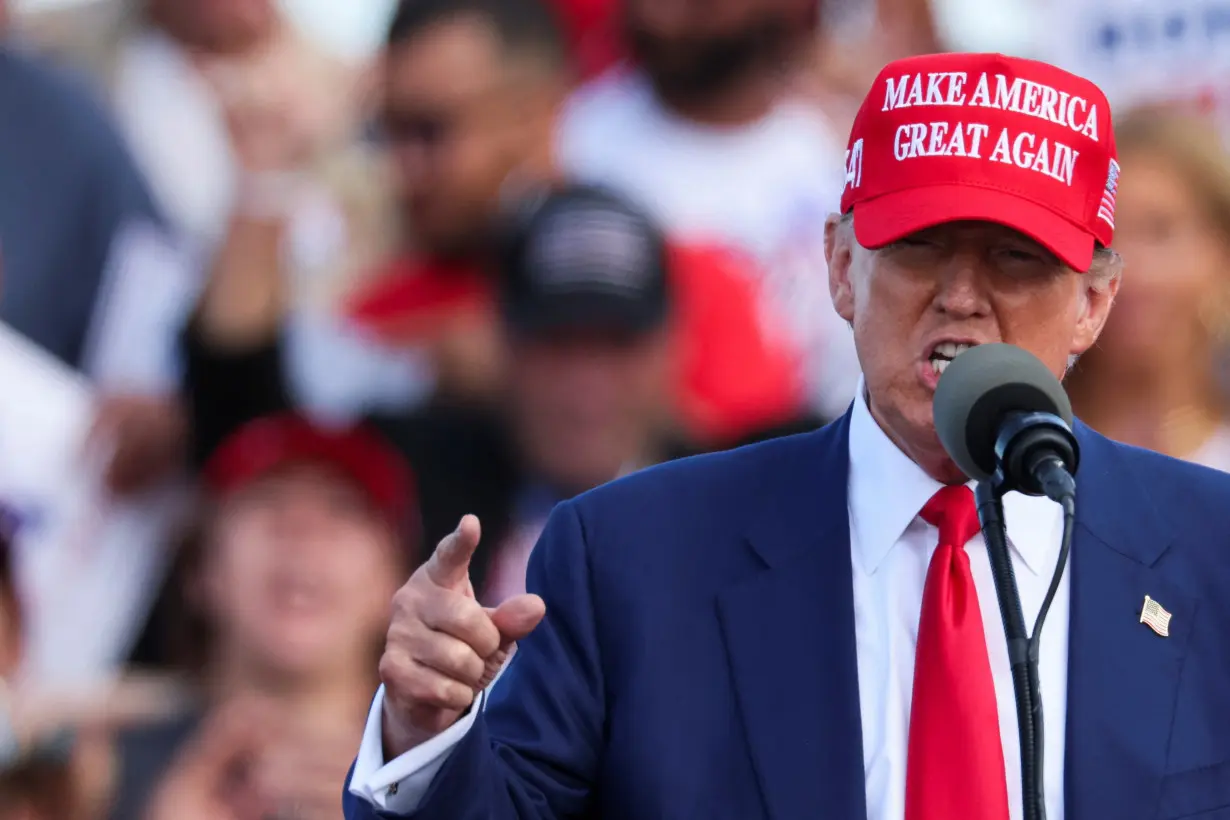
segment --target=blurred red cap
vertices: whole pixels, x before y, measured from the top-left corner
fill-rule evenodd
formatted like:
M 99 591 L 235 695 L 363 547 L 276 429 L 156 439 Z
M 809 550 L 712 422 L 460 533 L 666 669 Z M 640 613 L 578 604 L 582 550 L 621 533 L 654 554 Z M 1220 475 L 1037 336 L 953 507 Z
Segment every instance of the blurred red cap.
M 403 456 L 379 434 L 362 425 L 333 430 L 315 425 L 298 415 L 287 413 L 262 418 L 249 422 L 227 437 L 210 456 L 204 468 L 204 479 L 211 492 L 218 495 L 229 494 L 283 466 L 305 462 L 333 467 L 354 480 L 395 527 L 403 529 L 417 512 L 413 474 Z

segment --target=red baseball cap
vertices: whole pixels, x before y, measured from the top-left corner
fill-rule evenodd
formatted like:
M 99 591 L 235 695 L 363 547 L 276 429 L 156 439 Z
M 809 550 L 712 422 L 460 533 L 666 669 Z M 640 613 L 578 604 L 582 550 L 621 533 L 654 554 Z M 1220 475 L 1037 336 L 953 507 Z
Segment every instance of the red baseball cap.
M 946 222 L 970 220 L 997 222 L 1032 237 L 1077 271 L 1088 270 L 1096 245 L 1109 246 L 1113 237 L 1115 200 L 1119 175 L 1109 102 L 1095 84 L 1048 64 L 1000 54 L 957 54 L 924 55 L 890 63 L 880 72 L 856 116 L 846 154 L 846 182 L 841 201 L 842 213 L 854 210 L 856 239 L 865 247 L 880 248 L 914 232 Z
M 294 463 L 314 463 L 334 467 L 353 480 L 362 488 L 379 511 L 399 530 L 409 525 L 417 509 L 413 476 L 405 459 L 379 434 L 361 425 L 332 430 L 320 427 L 297 415 L 287 413 L 264 417 L 245 424 L 225 439 L 208 458 L 203 473 L 208 490 L 218 495 L 228 494 L 281 467 Z

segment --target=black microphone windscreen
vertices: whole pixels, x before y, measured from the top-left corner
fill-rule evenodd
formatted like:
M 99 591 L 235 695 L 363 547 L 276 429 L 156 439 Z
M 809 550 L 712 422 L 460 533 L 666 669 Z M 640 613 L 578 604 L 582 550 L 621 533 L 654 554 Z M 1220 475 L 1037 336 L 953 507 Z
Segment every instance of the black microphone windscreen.
M 999 428 L 1007 414 L 1015 412 L 1041 412 L 1056 415 L 1071 427 L 1073 419 L 1070 401 L 1058 379 L 1038 358 L 1021 348 L 1008 344 L 996 343 L 975 346 L 956 357 L 947 367 L 939 381 L 933 401 L 933 413 L 937 434 L 946 451 L 961 470 L 975 480 L 984 481 L 992 477 L 996 468 L 995 444 Z

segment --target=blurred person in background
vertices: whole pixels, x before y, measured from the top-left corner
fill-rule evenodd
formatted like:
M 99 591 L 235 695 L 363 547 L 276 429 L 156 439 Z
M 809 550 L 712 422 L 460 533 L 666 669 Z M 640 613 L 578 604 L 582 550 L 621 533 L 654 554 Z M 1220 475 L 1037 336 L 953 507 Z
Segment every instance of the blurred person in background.
M 842 138 L 814 104 L 795 93 L 795 76 L 817 30 L 816 0 L 622 0 L 622 20 L 630 61 L 577 90 L 562 118 L 557 145 L 562 169 L 580 179 L 608 185 L 646 206 L 676 241 L 722 247 L 743 259 L 757 289 L 755 305 L 766 334 L 795 351 L 799 364 L 798 378 L 808 407 L 827 418 L 843 413 L 852 396 L 858 373 L 850 331 L 834 312 L 829 298 L 820 225 L 839 197 L 845 178 Z
M 1129 269 L 1100 344 L 1083 355 L 1067 378 L 1068 390 L 1080 417 L 1100 432 L 1126 442 L 1219 469 L 1230 470 L 1230 431 L 1223 385 L 1218 382 L 1218 367 L 1230 330 L 1230 158 L 1211 123 L 1195 115 L 1160 109 L 1140 109 L 1115 122 L 1115 137 L 1123 166 L 1131 169 L 1118 186 L 1115 242 Z
M 405 355 L 376 359 L 337 323 L 338 301 L 386 255 L 394 242 L 391 193 L 378 152 L 363 139 L 362 126 L 370 113 L 369 66 L 335 59 L 301 33 L 274 0 L 106 0 L 88 5 L 45 12 L 29 24 L 36 38 L 91 75 L 105 94 L 159 202 L 204 268 L 223 250 L 235 223 L 253 216 L 285 221 L 287 228 L 277 243 L 277 267 L 286 275 L 291 343 L 286 347 L 297 393 L 308 403 L 326 408 L 344 404 L 355 357 L 379 371 L 375 378 L 406 401 L 427 389 L 422 362 Z M 176 291 L 144 295 L 145 300 L 161 299 L 187 309 L 197 294 L 198 278 Z M 331 361 L 334 378 L 317 380 L 317 363 Z M 272 145 L 265 139 L 270 130 L 279 135 Z
M 570 87 L 571 73 L 565 39 L 549 6 L 533 0 L 408 0 L 399 5 L 390 25 L 383 67 L 381 130 L 400 204 L 406 248 L 347 299 L 352 333 L 372 351 L 371 363 L 357 357 L 340 366 L 323 356 L 303 361 L 316 380 L 335 382 L 353 408 L 401 413 L 418 402 L 396 387 L 399 377 L 375 363 L 408 350 L 427 351 L 433 383 L 430 403 L 462 412 L 497 401 L 504 388 L 506 348 L 498 319 L 493 233 L 507 204 L 530 188 L 557 180 L 553 141 L 558 112 Z M 681 423 L 701 448 L 794 420 L 798 407 L 797 389 L 780 364 L 792 354 L 759 324 L 745 271 L 736 261 L 694 251 L 680 283 L 684 327 L 678 335 L 686 349 L 680 377 L 685 393 Z M 287 282 L 278 265 L 278 249 L 290 226 L 285 218 L 259 209 L 238 211 L 218 262 L 210 297 L 217 318 L 231 326 L 231 335 L 255 338 L 287 332 Z M 260 144 L 283 147 L 271 155 L 294 150 L 294 134 L 276 121 L 263 121 Z M 718 362 L 717 351 L 729 353 L 735 339 L 741 350 Z M 303 394 L 291 389 L 297 404 L 303 404 Z M 295 382 L 296 371 L 288 367 L 288 381 Z
M 669 401 L 671 293 L 667 283 L 667 252 L 662 236 L 644 214 L 621 199 L 591 187 L 566 186 L 530 201 L 513 216 L 500 247 L 500 334 L 507 351 L 508 373 L 500 400 L 485 408 L 432 405 L 410 412 L 374 414 L 371 422 L 405 453 L 418 478 L 425 538 L 437 540 L 453 530 L 463 513 L 482 515 L 485 534 L 475 565 L 475 588 L 481 600 L 494 605 L 524 584 L 525 561 L 553 504 L 657 459 L 658 433 Z M 211 287 L 187 332 L 189 396 L 200 443 L 207 446 L 250 418 L 277 411 L 288 401 L 276 334 L 255 335 L 238 325 Z
M 384 66 L 380 133 L 391 160 L 407 251 L 377 274 L 370 287 L 356 291 L 350 305 L 358 324 L 383 341 L 395 345 L 422 345 L 430 351 L 437 399 L 463 403 L 490 401 L 500 388 L 503 360 L 487 256 L 504 199 L 516 196 L 515 189 L 556 178 L 550 150 L 553 122 L 572 81 L 564 35 L 549 7 L 536 0 L 407 0 L 399 3 L 389 28 Z
M 285 165 L 274 170 L 289 175 L 304 171 L 352 144 L 365 99 L 359 88 L 360 68 L 334 60 L 299 33 L 273 0 L 106 0 L 81 7 L 43 12 L 27 23 L 34 39 L 92 77 L 110 103 L 140 165 L 146 173 L 161 207 L 197 251 L 208 257 L 225 238 L 234 207 L 261 187 L 266 201 L 295 210 L 303 220 L 323 194 L 301 180 L 285 180 L 281 197 L 272 195 L 270 179 L 247 173 L 242 163 L 246 121 L 256 118 L 281 118 L 296 140 L 296 151 L 279 158 Z
M 0 47 L 0 107 L 10 113 L 0 125 L 0 237 L 4 269 L 0 319 L 91 381 L 101 394 L 97 434 L 115 448 L 108 475 L 112 488 L 123 493 L 143 488 L 175 469 L 182 456 L 185 432 L 173 391 L 178 378 L 174 354 L 174 330 L 182 320 L 182 304 L 159 299 L 161 294 L 178 292 L 191 277 L 191 268 L 173 232 L 161 216 L 143 178 L 111 121 L 81 83 L 7 39 Z
M 932 0 L 822 0 L 820 5 L 823 24 L 811 44 L 799 78 L 800 90 L 814 99 L 839 130 L 849 128 L 864 96 L 882 66 L 896 59 L 942 51 Z
M 7 509 L 0 512 L 0 817 L 4 820 L 102 820 L 111 786 L 111 760 L 105 723 L 107 708 L 101 703 L 75 704 L 53 697 L 49 700 L 15 685 L 23 654 L 24 612 L 14 574 L 11 533 L 15 531 L 15 519 Z
M 392 594 L 407 573 L 419 541 L 415 492 L 409 469 L 398 453 L 378 435 L 362 428 L 323 429 L 293 415 L 274 415 L 244 424 L 217 446 L 203 469 L 210 502 L 198 542 L 183 552 L 175 586 L 164 603 L 162 626 L 199 684 L 200 699 L 181 715 L 128 729 L 118 736 L 117 785 L 111 816 L 118 820 L 221 820 L 254 817 L 337 818 L 337 794 L 375 684 L 375 664 Z
M 491 285 L 483 268 L 504 183 L 515 171 L 532 180 L 545 176 L 552 114 L 568 83 L 563 46 L 551 16 L 534 0 L 430 0 L 400 3 L 390 25 L 380 71 L 380 142 L 389 163 L 388 181 L 396 196 L 401 248 L 343 297 L 338 320 L 352 355 L 340 361 L 328 355 L 291 355 L 296 324 L 291 304 L 294 283 L 282 266 L 282 248 L 296 229 L 288 211 L 263 206 L 260 198 L 235 210 L 216 261 L 210 299 L 217 307 L 215 315 L 242 338 L 288 337 L 281 350 L 295 404 L 311 404 L 297 387 L 307 380 L 327 385 L 336 400 L 325 410 L 342 418 L 370 408 L 403 411 L 420 403 L 427 390 L 436 401 L 470 405 L 489 400 L 502 373 L 501 349 L 493 317 Z M 277 180 L 302 148 L 298 131 L 282 117 L 257 117 L 232 124 L 236 143 L 260 148 L 239 154 L 247 176 Z

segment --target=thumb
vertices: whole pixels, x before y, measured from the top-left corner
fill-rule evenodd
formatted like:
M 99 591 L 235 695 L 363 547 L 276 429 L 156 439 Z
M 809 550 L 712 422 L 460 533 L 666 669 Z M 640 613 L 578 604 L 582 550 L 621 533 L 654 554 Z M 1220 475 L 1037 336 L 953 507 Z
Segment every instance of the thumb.
M 456 530 L 443 538 L 424 566 L 427 577 L 435 584 L 442 587 L 453 588 L 465 582 L 468 578 L 469 564 L 481 538 L 481 528 L 478 518 L 473 515 L 464 515 Z
M 491 615 L 492 621 L 499 631 L 502 639 L 502 649 L 510 644 L 526 637 L 536 628 L 546 614 L 545 604 L 540 596 L 532 594 L 523 594 L 512 597 L 500 604 Z

